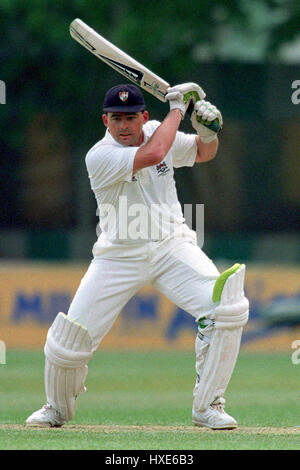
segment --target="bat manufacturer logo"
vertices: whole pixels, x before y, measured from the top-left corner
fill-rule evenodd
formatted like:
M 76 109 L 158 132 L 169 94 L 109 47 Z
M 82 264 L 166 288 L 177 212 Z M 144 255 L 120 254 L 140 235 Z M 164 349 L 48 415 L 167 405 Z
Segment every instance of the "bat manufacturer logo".
M 120 100 L 124 102 L 128 99 L 129 93 L 125 91 L 121 91 L 123 92 L 119 92 L 119 96 Z
M 120 73 L 125 76 L 130 80 L 136 83 L 140 86 L 141 86 L 142 81 L 144 74 L 140 71 L 134 68 L 116 61 L 110 58 L 103 55 L 97 53 L 98 56 L 105 62 Z

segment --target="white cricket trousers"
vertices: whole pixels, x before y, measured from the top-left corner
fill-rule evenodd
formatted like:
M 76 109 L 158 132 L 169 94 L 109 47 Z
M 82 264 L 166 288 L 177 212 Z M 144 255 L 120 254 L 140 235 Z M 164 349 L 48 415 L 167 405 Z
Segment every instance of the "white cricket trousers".
M 117 317 L 128 301 L 145 285 L 150 284 L 173 303 L 195 317 L 195 321 L 204 316 L 213 318 L 214 306 L 212 299 L 212 294 L 215 281 L 220 274 L 213 262 L 208 258 L 191 237 L 183 237 L 160 241 L 151 241 L 138 245 L 117 245 L 113 247 L 103 249 L 99 256 L 95 256 L 82 280 L 70 306 L 68 313 L 69 318 L 79 323 L 87 328 L 92 340 L 93 352 L 97 349 L 104 336 L 108 333 Z

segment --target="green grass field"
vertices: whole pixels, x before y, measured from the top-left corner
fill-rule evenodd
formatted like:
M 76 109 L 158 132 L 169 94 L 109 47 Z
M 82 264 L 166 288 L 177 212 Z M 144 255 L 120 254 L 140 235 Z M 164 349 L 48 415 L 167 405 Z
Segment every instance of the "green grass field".
M 43 366 L 44 362 L 43 352 L 7 351 L 6 365 L 0 365 L 0 450 L 74 449 L 137 450 L 157 449 L 172 450 L 227 450 L 300 449 L 299 381 L 300 365 L 292 365 L 290 353 L 276 354 L 241 353 L 226 394 L 227 404 L 225 409 L 238 420 L 240 428 L 230 431 L 215 431 L 192 426 L 191 415 L 192 391 L 195 377 L 193 352 L 118 352 L 98 351 L 90 362 L 86 384 L 89 391 L 78 398 L 76 415 L 72 422 L 61 428 L 43 429 L 24 428 L 24 423 L 28 415 L 44 404 Z

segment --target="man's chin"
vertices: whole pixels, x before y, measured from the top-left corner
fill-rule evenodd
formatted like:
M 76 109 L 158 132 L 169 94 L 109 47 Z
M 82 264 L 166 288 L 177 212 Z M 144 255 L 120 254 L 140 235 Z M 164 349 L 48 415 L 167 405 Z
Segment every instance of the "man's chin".
M 123 145 L 128 145 L 126 146 L 132 145 L 134 146 L 136 142 L 136 138 L 131 135 L 127 135 L 129 136 L 119 136 L 118 139 L 119 143 Z

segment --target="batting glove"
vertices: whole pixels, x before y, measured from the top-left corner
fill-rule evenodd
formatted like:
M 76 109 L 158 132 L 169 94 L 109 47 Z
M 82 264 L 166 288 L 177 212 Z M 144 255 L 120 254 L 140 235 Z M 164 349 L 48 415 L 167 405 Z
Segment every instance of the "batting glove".
M 213 105 L 207 101 L 202 100 L 196 102 L 190 119 L 193 127 L 196 131 L 202 142 L 209 143 L 217 137 L 217 133 L 208 127 L 213 121 L 217 122 L 221 128 L 223 124 L 223 119 L 220 111 Z
M 201 87 L 194 83 L 184 83 L 186 84 L 177 85 L 173 87 L 167 89 L 167 93 L 166 98 L 169 102 L 170 106 L 170 110 L 175 109 L 180 109 L 182 116 L 182 120 L 184 117 L 186 112 L 189 105 L 192 100 L 194 103 L 205 98 L 206 94 Z

